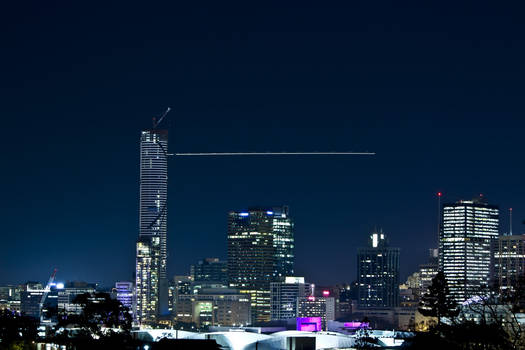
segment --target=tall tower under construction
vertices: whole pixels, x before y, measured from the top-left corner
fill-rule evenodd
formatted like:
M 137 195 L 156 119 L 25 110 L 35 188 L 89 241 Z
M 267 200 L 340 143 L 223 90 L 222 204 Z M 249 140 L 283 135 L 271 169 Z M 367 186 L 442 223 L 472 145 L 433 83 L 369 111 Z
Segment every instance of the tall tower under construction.
M 140 192 L 139 215 L 139 236 L 136 248 L 136 322 L 143 324 L 155 322 L 158 315 L 167 312 L 168 296 L 167 263 L 167 187 L 168 183 L 167 164 L 168 131 L 155 129 L 142 131 L 140 142 Z

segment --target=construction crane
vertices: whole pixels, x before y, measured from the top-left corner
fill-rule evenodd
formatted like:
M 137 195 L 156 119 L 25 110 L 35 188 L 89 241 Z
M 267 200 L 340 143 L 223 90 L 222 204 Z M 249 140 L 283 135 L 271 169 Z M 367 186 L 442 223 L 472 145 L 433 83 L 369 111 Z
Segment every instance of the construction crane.
M 49 279 L 47 284 L 44 289 L 44 291 L 42 297 L 40 301 L 39 307 L 40 315 L 40 320 L 42 323 L 43 319 L 43 308 L 45 300 L 50 290 L 51 286 L 53 283 L 56 275 L 57 269 L 55 268 Z
M 209 152 L 187 153 L 168 153 L 164 150 L 163 150 L 166 156 L 274 156 L 278 155 L 283 156 L 314 155 L 375 155 L 375 152 L 367 152 L 369 151 L 361 152 Z M 156 129 L 158 126 L 170 111 L 172 109 L 168 107 L 158 120 L 154 116 L 153 121 L 153 129 Z

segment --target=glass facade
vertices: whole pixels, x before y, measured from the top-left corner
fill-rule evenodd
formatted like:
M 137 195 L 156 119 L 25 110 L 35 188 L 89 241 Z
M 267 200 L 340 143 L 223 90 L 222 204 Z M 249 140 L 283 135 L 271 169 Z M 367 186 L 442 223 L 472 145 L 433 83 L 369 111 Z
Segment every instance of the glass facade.
M 525 276 L 525 235 L 510 235 L 499 237 L 494 250 L 494 273 L 495 281 L 502 290 L 509 289 L 514 291 L 518 284 L 518 279 L 523 276 Z
M 296 307 L 298 298 L 308 296 L 310 286 L 304 282 L 304 277 L 286 277 L 284 282 L 272 282 L 270 292 L 271 302 L 270 300 L 271 310 L 271 320 L 284 320 L 297 317 L 297 307 Z
M 133 310 L 134 294 L 134 290 L 133 283 L 131 282 L 116 282 L 115 287 L 117 300 L 124 306 L 126 307 L 131 311 Z
M 451 296 L 459 303 L 463 302 L 478 293 L 481 289 L 489 287 L 491 259 L 491 247 L 498 237 L 499 223 L 499 210 L 497 206 L 487 204 L 483 199 L 479 198 L 471 201 L 460 201 L 456 203 L 443 205 L 442 210 L 439 246 L 439 268 L 444 272 L 450 291 Z
M 270 281 L 283 281 L 285 276 L 293 274 L 294 253 L 293 222 L 289 216 L 287 207 L 261 209 L 259 208 L 240 212 L 234 211 L 230 212 L 228 218 L 228 268 L 229 286 L 241 289 L 241 293 L 250 294 L 253 309 L 252 314 L 253 322 L 262 322 L 270 320 Z
M 168 132 L 164 130 L 149 130 L 141 132 L 140 151 L 140 192 L 139 215 L 139 239 L 137 243 L 136 268 L 136 319 L 139 323 L 148 322 L 153 322 L 159 313 L 168 313 L 167 249 L 167 162 Z
M 358 249 L 357 261 L 358 271 L 358 305 L 361 307 L 394 307 L 399 305 L 399 260 L 400 252 L 399 248 L 394 248 L 388 247 L 385 234 L 381 231 L 372 233 L 370 237 L 369 247 Z
M 151 323 L 155 321 L 158 313 L 159 293 L 159 275 L 158 271 L 160 250 L 158 246 L 159 237 L 152 237 L 154 238 L 140 240 L 137 242 L 136 261 L 136 310 L 135 319 L 137 323 L 142 324 Z
M 191 266 L 191 274 L 196 285 L 197 284 L 217 284 L 228 285 L 228 272 L 227 263 L 216 258 L 207 258 L 199 261 L 197 264 Z

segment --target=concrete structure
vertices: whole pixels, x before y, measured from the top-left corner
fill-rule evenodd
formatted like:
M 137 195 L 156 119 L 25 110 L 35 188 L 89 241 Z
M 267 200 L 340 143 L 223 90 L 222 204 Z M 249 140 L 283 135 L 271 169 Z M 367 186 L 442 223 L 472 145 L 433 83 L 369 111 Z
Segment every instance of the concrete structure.
M 139 238 L 137 242 L 136 257 L 136 322 L 141 323 L 154 323 L 159 314 L 168 314 L 167 248 L 167 187 L 168 183 L 167 170 L 167 162 L 168 134 L 167 130 L 148 130 L 141 133 L 140 148 L 140 193 L 139 216 Z
M 439 267 L 444 273 L 452 296 L 459 304 L 475 295 L 479 294 L 481 290 L 488 288 L 490 280 L 491 262 L 491 248 L 498 237 L 499 223 L 499 210 L 497 206 L 488 204 L 483 197 L 468 201 L 462 200 L 455 203 L 444 204 L 442 208 L 441 224 L 439 244 Z
M 164 338 L 173 339 L 214 339 L 221 348 L 233 350 L 278 350 L 287 349 L 291 350 L 324 349 L 347 349 L 356 348 L 360 337 L 374 338 L 378 347 L 391 348 L 400 346 L 404 343 L 404 339 L 413 336 L 411 333 L 379 330 L 367 330 L 366 334 L 359 334 L 348 335 L 335 332 L 282 331 L 270 334 L 263 334 L 235 329 L 228 331 L 219 332 L 197 333 L 173 330 L 155 329 L 147 329 L 133 332 L 135 338 L 145 341 L 156 342 Z M 370 347 L 375 346 L 369 343 Z
M 394 307 L 399 305 L 399 260 L 400 252 L 399 248 L 393 248 L 388 246 L 385 234 L 381 231 L 371 233 L 368 247 L 358 249 L 357 264 L 358 286 L 358 305 L 361 307 Z
M 289 216 L 287 207 L 273 207 L 264 209 L 256 208 L 241 212 L 233 211 L 228 214 L 228 264 L 229 286 L 239 289 L 243 293 L 249 294 L 252 301 L 252 322 L 265 322 L 270 320 L 270 282 L 284 280 L 285 276 L 293 276 L 294 253 L 293 222 Z

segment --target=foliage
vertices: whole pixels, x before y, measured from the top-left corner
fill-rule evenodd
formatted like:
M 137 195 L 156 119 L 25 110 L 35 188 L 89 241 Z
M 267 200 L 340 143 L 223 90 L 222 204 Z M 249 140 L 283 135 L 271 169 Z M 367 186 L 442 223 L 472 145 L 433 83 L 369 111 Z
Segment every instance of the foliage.
M 487 288 L 480 288 L 475 296 L 469 299 L 469 303 L 463 303 L 460 316 L 455 316 L 453 324 L 445 324 L 439 323 L 430 328 L 430 332 L 418 333 L 408 347 L 416 349 L 479 350 L 490 350 L 525 349 L 525 342 L 524 333 L 516 313 L 523 310 L 524 293 L 523 283 L 524 279 L 512 288 L 501 290 L 496 286 L 491 289 Z M 439 305 L 440 298 L 427 299 L 427 304 L 433 307 L 427 307 L 427 314 L 437 315 L 438 311 L 449 309 L 446 300 L 444 305 Z
M 433 279 L 431 284 L 429 287 L 428 292 L 423 295 L 420 302 L 419 311 L 422 315 L 437 318 L 439 325 L 442 317 L 453 318 L 458 315 L 459 311 L 456 303 L 450 296 L 448 285 L 444 273 L 440 270 Z
M 10 310 L 0 310 L 0 349 L 16 349 L 14 348 L 26 349 L 26 343 L 37 339 L 37 334 L 38 320 L 34 318 L 22 315 Z
M 59 315 L 59 324 L 70 323 L 74 323 L 84 330 L 98 336 L 103 336 L 102 327 L 111 328 L 118 328 L 127 334 L 131 329 L 132 319 L 128 309 L 122 305 L 119 301 L 112 299 L 108 293 L 92 293 L 94 294 L 85 293 L 77 296 L 73 302 L 82 305 L 83 310 L 81 315 Z

